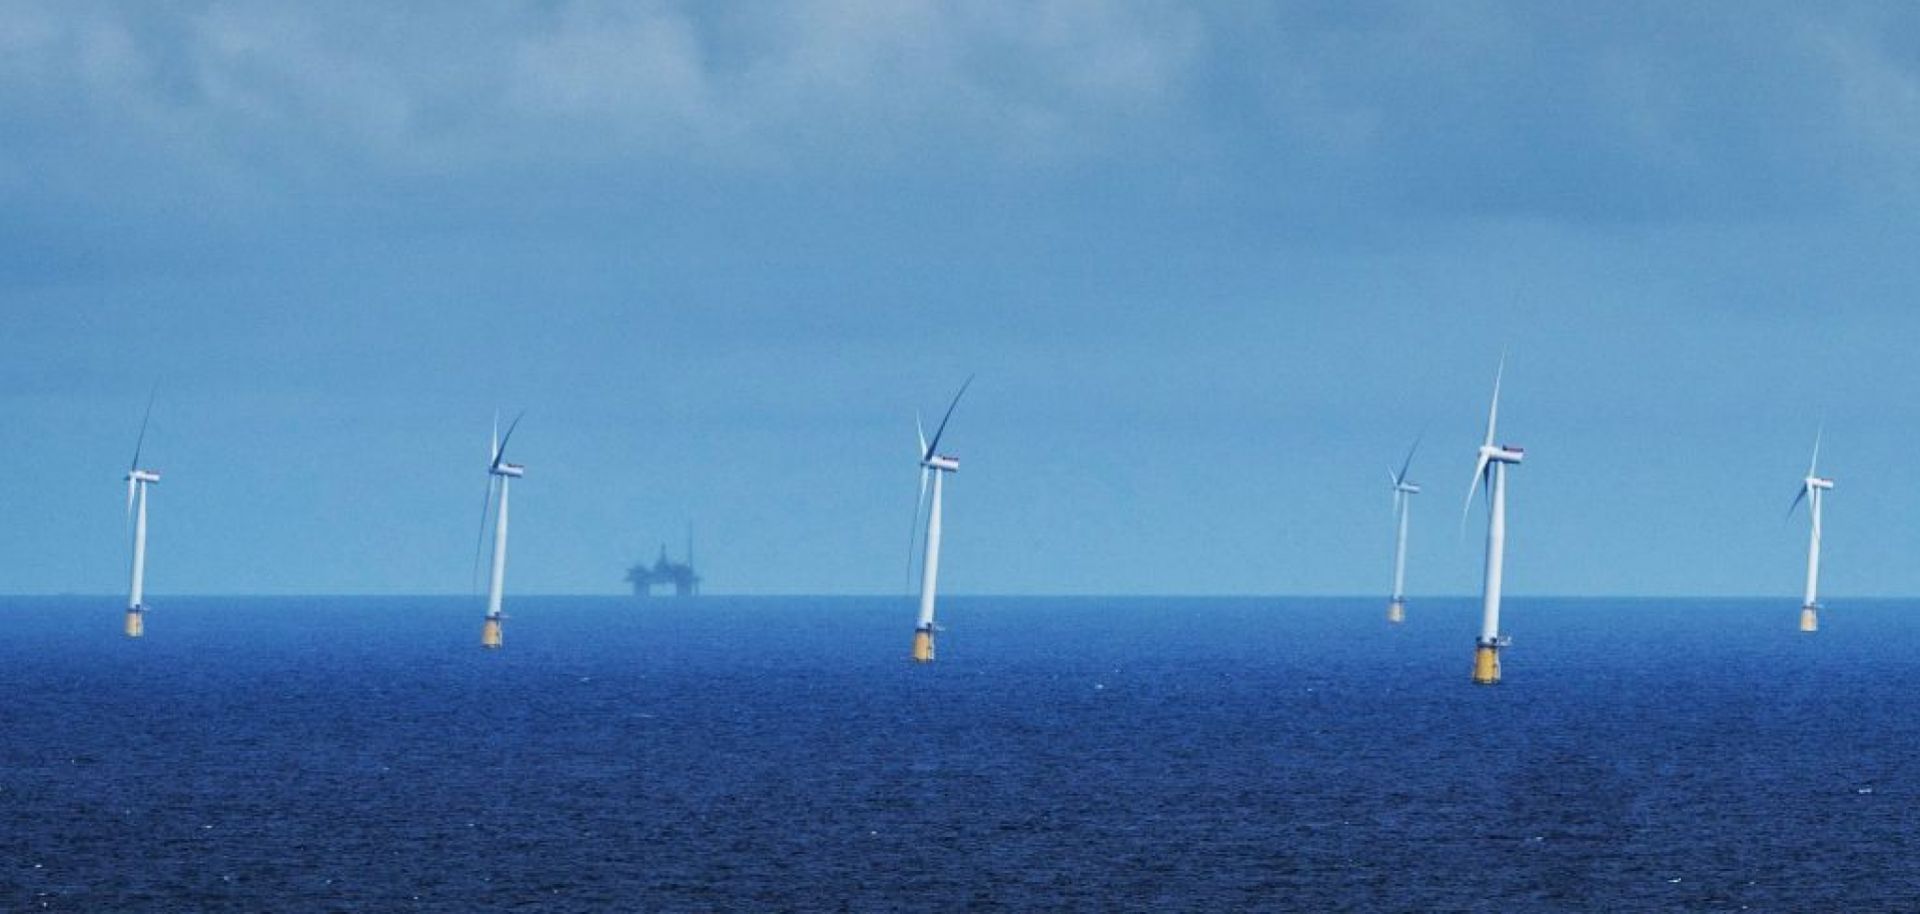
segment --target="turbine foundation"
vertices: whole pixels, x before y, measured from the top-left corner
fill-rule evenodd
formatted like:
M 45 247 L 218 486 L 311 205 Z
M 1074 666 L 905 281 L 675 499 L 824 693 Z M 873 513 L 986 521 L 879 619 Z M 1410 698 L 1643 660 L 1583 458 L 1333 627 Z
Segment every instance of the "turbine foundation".
M 1479 641 L 1476 646 L 1473 679 L 1474 684 L 1490 685 L 1499 683 L 1501 674 L 1498 653 L 1499 649 L 1497 645 Z
M 488 649 L 500 649 L 503 644 L 503 632 L 500 616 L 488 616 L 483 626 L 482 647 Z
M 140 607 L 133 607 L 128 609 L 125 617 L 124 630 L 125 636 L 131 638 L 139 638 L 144 636 L 144 609 Z
M 1810 633 L 1818 631 L 1818 616 L 1816 607 L 1809 605 L 1803 607 L 1800 617 L 1799 631 Z
M 920 628 L 915 631 L 912 657 L 914 661 L 923 663 L 932 662 L 935 658 L 934 638 L 932 630 L 927 628 Z
M 1390 604 L 1387 614 L 1387 621 L 1394 624 L 1399 624 L 1405 622 L 1405 611 L 1404 602 L 1400 600 L 1393 600 Z

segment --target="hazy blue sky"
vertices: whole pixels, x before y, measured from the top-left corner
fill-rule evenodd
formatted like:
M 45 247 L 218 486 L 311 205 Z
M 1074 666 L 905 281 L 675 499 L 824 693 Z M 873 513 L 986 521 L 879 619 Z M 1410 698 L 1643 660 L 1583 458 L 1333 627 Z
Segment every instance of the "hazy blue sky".
M 1827 426 L 1827 591 L 1838 594 L 1920 594 L 1920 358 L 1920 8 L 1911 4 L 871 2 L 112 3 L 0 1 L 0 592 L 114 592 L 124 587 L 123 474 L 149 387 L 156 382 L 151 592 L 467 592 L 493 409 L 520 410 L 510 591 L 617 592 L 625 566 L 694 522 L 713 591 L 899 593 L 915 478 L 912 419 L 979 374 L 947 437 L 965 467 L 948 490 L 944 580 L 953 592 L 1375 593 L 1390 583 L 1389 465 L 1424 427 L 1409 576 L 1413 594 L 1477 591 L 1480 513 L 1463 541 L 1459 523 L 1496 358 L 1511 351 L 1501 438 L 1529 449 L 1512 482 L 1508 589 L 1520 593 L 1772 593 L 1797 601 L 1806 525 L 1782 522 L 1819 422 Z

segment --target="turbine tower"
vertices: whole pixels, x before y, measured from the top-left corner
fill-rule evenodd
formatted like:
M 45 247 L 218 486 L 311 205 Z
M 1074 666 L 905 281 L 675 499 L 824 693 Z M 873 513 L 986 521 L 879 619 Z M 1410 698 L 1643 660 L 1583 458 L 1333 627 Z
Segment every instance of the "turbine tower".
M 1488 490 L 1489 510 L 1485 563 L 1482 628 L 1476 642 L 1473 682 L 1480 684 L 1496 684 L 1500 679 L 1499 651 L 1508 641 L 1500 635 L 1499 617 L 1501 605 L 1505 536 L 1506 468 L 1523 462 L 1523 448 L 1494 444 L 1501 381 L 1504 371 L 1504 356 L 1497 374 L 1484 441 L 1478 452 L 1478 461 L 1463 513 L 1463 526 L 1477 490 L 1484 478 Z
M 1388 613 L 1388 621 L 1396 625 L 1405 621 L 1404 586 L 1406 549 L 1411 497 L 1421 491 L 1420 485 L 1407 481 L 1411 462 L 1421 440 L 1417 438 L 1397 474 L 1389 468 L 1392 485 L 1397 529 L 1393 587 Z
M 144 581 L 146 552 L 148 487 L 158 483 L 161 477 L 158 472 L 141 468 L 140 459 L 154 398 L 151 395 L 136 444 L 136 448 L 125 480 L 127 484 L 127 515 L 132 528 L 132 552 L 130 590 L 124 626 L 125 635 L 130 638 L 139 638 L 144 636 Z
M 1834 487 L 1834 480 L 1818 476 L 1817 463 L 1822 433 L 1817 433 L 1812 456 L 1807 473 L 1789 509 L 1789 518 L 1803 500 L 1808 502 L 1811 523 L 1805 592 L 1799 630 L 1810 633 L 1818 630 L 1818 611 L 1817 590 L 1822 530 L 1822 506 L 1824 492 Z
M 510 482 L 524 476 L 525 466 L 504 461 L 505 448 L 520 420 L 518 415 L 509 426 L 504 437 L 500 435 L 496 414 L 490 456 L 487 496 L 483 504 L 481 536 L 484 540 L 487 515 L 493 513 L 495 521 L 487 612 L 483 626 L 482 647 L 490 649 L 500 648 L 503 643 L 502 620 L 502 601 L 508 533 Z M 497 511 L 493 505 L 493 493 L 498 488 Z
M 973 378 L 969 376 L 951 402 L 932 440 L 928 441 L 916 418 L 920 447 L 918 453 L 921 470 L 919 498 L 916 502 L 916 521 L 921 501 L 928 501 L 928 511 L 921 574 L 919 612 L 913 642 L 913 659 L 918 662 L 930 662 L 935 659 L 934 624 L 935 600 L 942 521 L 942 483 L 944 475 L 958 471 L 959 459 L 937 453 L 937 448 L 949 420 Z M 928 500 L 929 475 L 931 475 L 931 496 Z

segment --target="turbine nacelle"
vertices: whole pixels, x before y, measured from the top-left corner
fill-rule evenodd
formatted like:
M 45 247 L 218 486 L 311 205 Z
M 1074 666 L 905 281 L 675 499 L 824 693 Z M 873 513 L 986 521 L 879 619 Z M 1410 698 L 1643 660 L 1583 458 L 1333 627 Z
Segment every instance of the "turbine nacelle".
M 924 459 L 921 465 L 925 468 L 946 472 L 957 472 L 959 468 L 959 458 L 936 454 Z
M 502 462 L 493 465 L 489 472 L 493 475 L 505 477 L 519 478 L 525 476 L 525 469 L 524 465 Z
M 162 479 L 158 472 L 142 469 L 134 469 L 124 478 L 130 483 L 137 483 L 156 484 Z
M 1832 479 L 1817 477 L 1807 477 L 1804 481 L 1805 486 L 1809 489 L 1831 490 L 1835 484 Z
M 1405 482 L 1401 482 L 1395 484 L 1395 491 L 1404 494 L 1417 494 L 1421 492 L 1421 486 L 1415 483 Z
M 1524 449 L 1516 446 L 1506 445 L 1495 446 L 1489 445 L 1483 445 L 1479 450 L 1482 467 L 1488 463 L 1496 462 L 1510 464 L 1520 464 L 1524 458 Z

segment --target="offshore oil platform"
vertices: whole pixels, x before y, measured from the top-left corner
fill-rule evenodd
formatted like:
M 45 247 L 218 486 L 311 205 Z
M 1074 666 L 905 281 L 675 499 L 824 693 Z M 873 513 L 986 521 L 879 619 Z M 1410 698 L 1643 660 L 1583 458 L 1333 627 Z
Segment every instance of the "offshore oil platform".
M 625 579 L 633 588 L 634 596 L 643 598 L 653 596 L 657 588 L 664 590 L 671 587 L 672 596 L 685 597 L 699 595 L 702 578 L 693 567 L 693 539 L 690 525 L 687 538 L 686 561 L 674 562 L 668 557 L 665 545 L 661 545 L 658 558 L 650 565 L 643 561 L 630 567 Z

